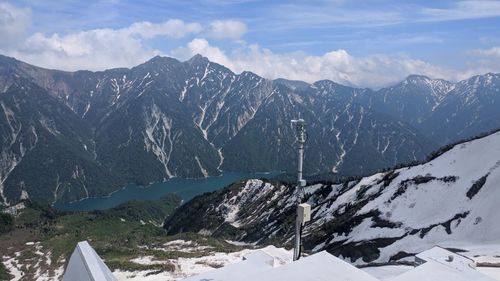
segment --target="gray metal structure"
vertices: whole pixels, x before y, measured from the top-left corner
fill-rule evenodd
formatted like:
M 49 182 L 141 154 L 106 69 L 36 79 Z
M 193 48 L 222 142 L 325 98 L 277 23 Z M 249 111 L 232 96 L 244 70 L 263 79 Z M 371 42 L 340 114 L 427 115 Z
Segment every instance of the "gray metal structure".
M 301 204 L 302 196 L 302 188 L 306 185 L 306 181 L 303 178 L 303 165 L 304 147 L 307 137 L 305 128 L 306 124 L 305 120 L 301 119 L 296 119 L 290 121 L 295 130 L 296 136 L 296 140 L 298 147 L 298 159 L 297 182 L 297 203 L 296 226 L 293 258 L 294 262 L 300 258 L 301 240 L 301 236 L 302 228 L 305 222 L 309 221 L 310 217 L 310 206 L 307 204 Z

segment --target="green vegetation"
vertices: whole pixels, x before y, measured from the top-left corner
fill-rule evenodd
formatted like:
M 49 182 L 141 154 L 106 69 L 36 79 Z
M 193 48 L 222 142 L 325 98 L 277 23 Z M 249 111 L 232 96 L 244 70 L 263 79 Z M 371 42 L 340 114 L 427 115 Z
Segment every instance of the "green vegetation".
M 4 263 L 0 263 L 0 280 L 3 281 L 5 280 L 6 281 L 11 279 L 12 277 L 8 272 L 4 265 L 2 264 Z
M 69 257 L 78 241 L 88 240 L 96 250 L 100 254 L 115 268 L 124 268 L 133 269 L 129 265 L 128 261 L 131 256 L 136 256 L 141 253 L 138 246 L 147 245 L 154 245 L 161 242 L 165 239 L 166 233 L 162 228 L 157 226 L 157 222 L 163 221 L 180 203 L 180 198 L 174 195 L 169 195 L 157 201 L 133 201 L 125 203 L 109 210 L 103 211 L 68 213 L 59 216 L 51 225 L 42 242 L 45 247 L 51 249 L 54 256 Z
M 10 231 L 14 229 L 14 217 L 8 214 L 0 213 L 0 235 L 4 233 L 10 232 Z
M 223 240 L 192 233 L 184 233 L 168 236 L 166 230 L 160 225 L 181 205 L 181 199 L 173 194 L 156 201 L 131 201 L 118 206 L 112 209 L 89 212 L 62 212 L 45 205 L 24 201 L 26 207 L 18 210 L 18 214 L 14 217 L 7 215 L 0 216 L 0 229 L 6 229 L 0 236 L 0 253 L 5 256 L 16 257 L 16 262 L 26 276 L 24 280 L 36 280 L 35 276 L 36 272 L 49 272 L 49 276 L 53 276 L 55 270 L 66 265 L 77 243 L 86 239 L 112 270 L 141 271 L 161 272 L 175 270 L 175 265 L 168 260 L 180 258 L 193 258 L 207 255 L 214 251 L 221 252 L 231 252 L 241 250 L 241 247 L 230 244 Z M 173 248 L 167 250 L 165 244 L 175 240 L 182 240 L 191 241 L 193 246 L 197 250 L 189 251 Z M 135 258 L 147 256 L 158 263 L 142 264 L 134 262 Z M 0 266 L 0 281 L 7 280 L 11 278 L 4 266 Z
M 142 220 L 145 222 L 153 222 L 158 225 L 163 224 L 165 218 L 173 212 L 180 204 L 180 199 L 176 196 L 167 196 L 159 200 L 153 201 L 130 201 L 122 204 L 112 209 L 104 211 L 95 211 L 94 214 L 108 218 L 122 218 L 126 220 L 131 220 L 138 221 Z
M 166 262 L 161 264 L 145 265 L 137 264 L 129 261 L 134 258 L 147 255 L 157 258 L 176 257 L 176 253 L 154 250 L 170 240 L 163 228 L 159 225 L 181 204 L 181 199 L 175 195 L 169 195 L 157 201 L 134 201 L 125 203 L 109 210 L 89 212 L 62 212 L 45 205 L 24 201 L 25 208 L 19 210 L 15 218 L 6 214 L 0 214 L 0 252 L 7 256 L 18 255 L 17 259 L 23 264 L 32 264 L 45 257 L 35 253 L 40 250 L 45 254 L 50 252 L 52 260 L 51 264 L 40 263 L 41 270 L 54 270 L 67 262 L 76 245 L 80 241 L 87 240 L 112 269 L 119 268 L 123 270 L 172 270 L 174 266 Z M 0 279 L 5 278 L 9 279 L 5 268 L 0 266 Z M 35 269 L 26 267 L 22 270 L 29 276 Z

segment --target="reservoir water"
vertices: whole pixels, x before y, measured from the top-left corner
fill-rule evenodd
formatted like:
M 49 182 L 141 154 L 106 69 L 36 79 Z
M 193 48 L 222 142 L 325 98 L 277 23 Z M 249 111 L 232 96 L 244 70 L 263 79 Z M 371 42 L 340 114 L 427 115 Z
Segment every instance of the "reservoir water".
M 237 181 L 253 178 L 263 178 L 270 179 L 280 174 L 279 172 L 265 173 L 248 173 L 226 172 L 219 176 L 196 179 L 173 178 L 161 183 L 155 183 L 144 187 L 133 184 L 128 185 L 122 189 L 113 193 L 106 197 L 89 198 L 69 203 L 65 203 L 55 202 L 54 207 L 61 210 L 74 211 L 91 211 L 112 208 L 118 205 L 131 200 L 155 200 L 160 198 L 169 193 L 174 193 L 181 197 L 185 202 L 200 194 L 217 190 Z

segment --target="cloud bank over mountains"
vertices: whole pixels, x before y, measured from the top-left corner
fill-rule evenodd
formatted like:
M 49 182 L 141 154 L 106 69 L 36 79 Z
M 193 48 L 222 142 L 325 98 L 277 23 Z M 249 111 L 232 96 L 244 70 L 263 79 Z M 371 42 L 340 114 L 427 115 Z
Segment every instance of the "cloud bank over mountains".
M 363 87 L 377 88 L 385 86 L 400 80 L 410 74 L 421 74 L 436 78 L 442 78 L 454 81 L 476 74 L 500 71 L 500 47 L 472 50 L 466 55 L 476 59 L 466 70 L 455 70 L 401 53 L 356 55 L 343 48 L 335 49 L 318 54 L 313 54 L 302 51 L 286 52 L 276 52 L 257 43 L 245 41 L 247 33 L 252 31 L 252 27 L 241 21 L 232 19 L 216 19 L 206 23 L 176 19 L 167 19 L 161 22 L 139 21 L 120 28 L 99 28 L 61 33 L 33 31 L 32 20 L 32 11 L 28 8 L 20 7 L 7 3 L 0 3 L 0 34 L 3 39 L 0 43 L 0 53 L 43 67 L 72 71 L 84 69 L 91 70 L 101 70 L 118 67 L 131 67 L 141 63 L 156 55 L 170 56 L 183 60 L 187 59 L 198 53 L 226 66 L 237 73 L 248 70 L 270 79 L 283 78 L 312 82 L 327 79 L 345 84 Z M 462 1 L 452 10 L 428 9 L 424 11 L 428 16 L 420 20 L 434 20 L 438 17 L 456 19 L 466 7 L 477 17 L 482 15 L 495 16 L 496 10 L 485 12 L 480 8 L 471 9 L 471 1 Z M 156 39 L 171 40 L 175 45 L 165 48 L 157 43 Z M 476 1 L 483 7 L 487 1 Z

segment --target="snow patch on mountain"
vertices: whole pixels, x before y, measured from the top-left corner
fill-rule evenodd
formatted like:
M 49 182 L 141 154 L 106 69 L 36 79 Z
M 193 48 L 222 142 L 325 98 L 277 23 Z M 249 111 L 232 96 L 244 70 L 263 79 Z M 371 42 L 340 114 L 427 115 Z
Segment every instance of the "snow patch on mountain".
M 16 115 L 12 109 L 8 107 L 1 101 L 0 104 L 6 119 L 10 134 L 0 137 L 3 141 L 3 146 L 1 147 L 0 158 L 0 199 L 4 202 L 8 201 L 4 194 L 4 184 L 9 176 L 10 174 L 21 161 L 26 153 L 28 151 L 34 148 L 38 142 L 38 136 L 35 127 L 32 125 L 27 128 L 27 136 L 21 134 L 23 127 L 21 122 L 16 117 Z
M 198 157 L 199 156 L 195 156 L 195 159 L 199 167 L 201 172 L 204 177 L 208 177 L 209 175 L 207 171 L 202 165 Z
M 163 113 L 161 111 L 156 104 L 153 104 L 149 112 L 145 114 L 145 120 L 146 126 L 144 134 L 143 132 L 146 152 L 152 151 L 153 153 L 162 164 L 165 170 L 165 174 L 170 178 L 174 176 L 169 169 L 168 166 L 170 160 L 170 156 L 173 150 L 173 145 L 171 134 L 172 124 L 172 120 Z
M 215 208 L 216 211 L 221 213 L 224 218 L 224 221 L 229 223 L 237 228 L 242 223 L 237 215 L 240 210 L 240 206 L 249 202 L 252 201 L 258 200 L 268 195 L 269 193 L 274 191 L 274 186 L 268 183 L 265 183 L 261 180 L 254 179 L 256 180 L 248 180 L 244 188 L 236 194 L 231 197 L 227 199 Z M 244 219 L 253 219 L 253 217 L 247 217 Z
M 260 249 L 246 249 L 236 252 L 226 253 L 211 251 L 202 255 L 193 257 L 183 257 L 159 261 L 153 260 L 152 257 L 143 257 L 137 258 L 131 261 L 141 264 L 168 263 L 172 263 L 176 269 L 172 272 L 164 271 L 165 272 L 145 271 L 124 271 L 118 270 L 112 273 L 120 281 L 145 281 L 161 280 L 170 281 L 176 281 L 222 267 L 237 263 L 242 261 L 244 256 L 246 256 L 257 251 L 262 251 L 274 258 L 275 266 L 280 266 L 291 262 L 292 256 L 292 252 L 281 248 L 277 248 L 273 246 L 268 246 Z M 176 245 L 181 246 L 189 246 L 194 243 L 191 241 L 176 240 L 169 243 L 168 248 Z M 191 253 L 197 253 L 200 249 L 193 249 Z

